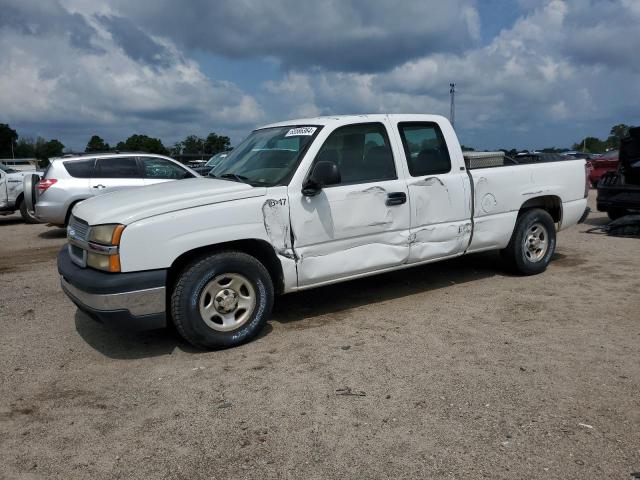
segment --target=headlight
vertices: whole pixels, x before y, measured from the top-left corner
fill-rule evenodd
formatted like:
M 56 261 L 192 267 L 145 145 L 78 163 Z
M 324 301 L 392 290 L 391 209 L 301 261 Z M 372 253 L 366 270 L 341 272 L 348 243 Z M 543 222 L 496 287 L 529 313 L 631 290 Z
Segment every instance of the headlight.
M 121 268 L 119 254 L 119 246 L 122 233 L 125 227 L 119 224 L 107 224 L 90 227 L 86 265 L 93 268 L 109 272 L 120 272 Z
M 119 245 L 121 236 L 124 229 L 124 225 L 114 224 L 107 224 L 105 225 L 98 225 L 90 228 L 89 241 L 99 243 L 105 245 Z

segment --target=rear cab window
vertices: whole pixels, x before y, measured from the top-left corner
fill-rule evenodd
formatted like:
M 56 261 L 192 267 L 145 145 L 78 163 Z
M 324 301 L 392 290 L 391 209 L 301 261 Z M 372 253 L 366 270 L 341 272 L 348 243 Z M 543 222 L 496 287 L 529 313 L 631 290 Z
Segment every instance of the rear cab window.
M 96 160 L 95 173 L 94 178 L 141 178 L 141 174 L 136 157 L 110 157 L 106 158 L 100 158 Z
M 431 122 L 400 122 L 398 126 L 404 149 L 410 175 L 414 177 L 429 175 L 449 173 L 451 170 L 451 162 L 448 149 L 443 135 L 437 123 Z
M 86 159 L 88 160 L 74 161 L 64 161 L 63 165 L 66 170 L 72 177 L 77 178 L 91 178 L 94 173 L 94 169 L 95 159 Z

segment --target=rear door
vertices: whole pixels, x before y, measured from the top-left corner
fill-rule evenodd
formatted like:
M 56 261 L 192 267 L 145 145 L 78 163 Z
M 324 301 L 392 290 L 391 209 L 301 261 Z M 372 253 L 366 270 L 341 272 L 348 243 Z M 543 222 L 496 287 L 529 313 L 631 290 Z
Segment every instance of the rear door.
M 411 229 L 409 263 L 423 262 L 457 255 L 463 253 L 469 243 L 471 232 L 471 219 L 470 203 L 465 186 L 469 181 L 466 171 L 453 167 L 444 135 L 436 122 L 400 122 L 397 126 L 408 168 L 408 173 L 406 179 L 411 207 Z
M 188 178 L 193 178 L 193 175 L 189 171 L 177 164 L 166 159 L 155 157 L 138 157 L 142 168 L 144 184 L 147 185 Z
M 145 185 L 144 183 L 139 165 L 135 156 L 127 157 L 118 156 L 120 157 L 101 157 L 96 159 L 95 170 L 94 177 L 90 179 L 90 184 L 93 196 L 126 188 L 140 187 Z

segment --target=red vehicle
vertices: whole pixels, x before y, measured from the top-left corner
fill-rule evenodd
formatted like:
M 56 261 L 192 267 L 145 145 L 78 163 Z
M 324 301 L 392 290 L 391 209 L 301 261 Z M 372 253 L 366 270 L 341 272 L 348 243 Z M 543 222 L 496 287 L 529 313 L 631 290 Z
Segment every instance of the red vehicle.
M 599 157 L 590 159 L 588 162 L 589 176 L 589 180 L 594 188 L 596 187 L 599 180 L 606 172 L 612 171 L 616 171 L 618 166 L 618 157 L 619 153 L 618 150 L 611 150 Z

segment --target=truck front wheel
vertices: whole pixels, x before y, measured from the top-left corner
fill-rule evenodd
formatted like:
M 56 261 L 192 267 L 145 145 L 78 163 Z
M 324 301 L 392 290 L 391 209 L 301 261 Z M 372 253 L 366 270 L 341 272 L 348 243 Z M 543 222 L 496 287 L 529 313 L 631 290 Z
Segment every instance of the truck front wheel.
M 177 329 L 186 340 L 195 346 L 206 349 L 217 349 L 233 347 L 242 344 L 257 335 L 264 326 L 273 306 L 274 293 L 272 281 L 266 268 L 255 258 L 245 253 L 234 251 L 225 251 L 196 259 L 185 267 L 179 275 L 171 299 L 171 313 Z
M 519 216 L 513 233 L 509 243 L 502 253 L 504 259 L 510 268 L 517 273 L 525 275 L 533 275 L 543 272 L 547 267 L 555 251 L 556 241 L 555 225 L 549 213 L 540 209 L 533 209 L 525 212 Z

